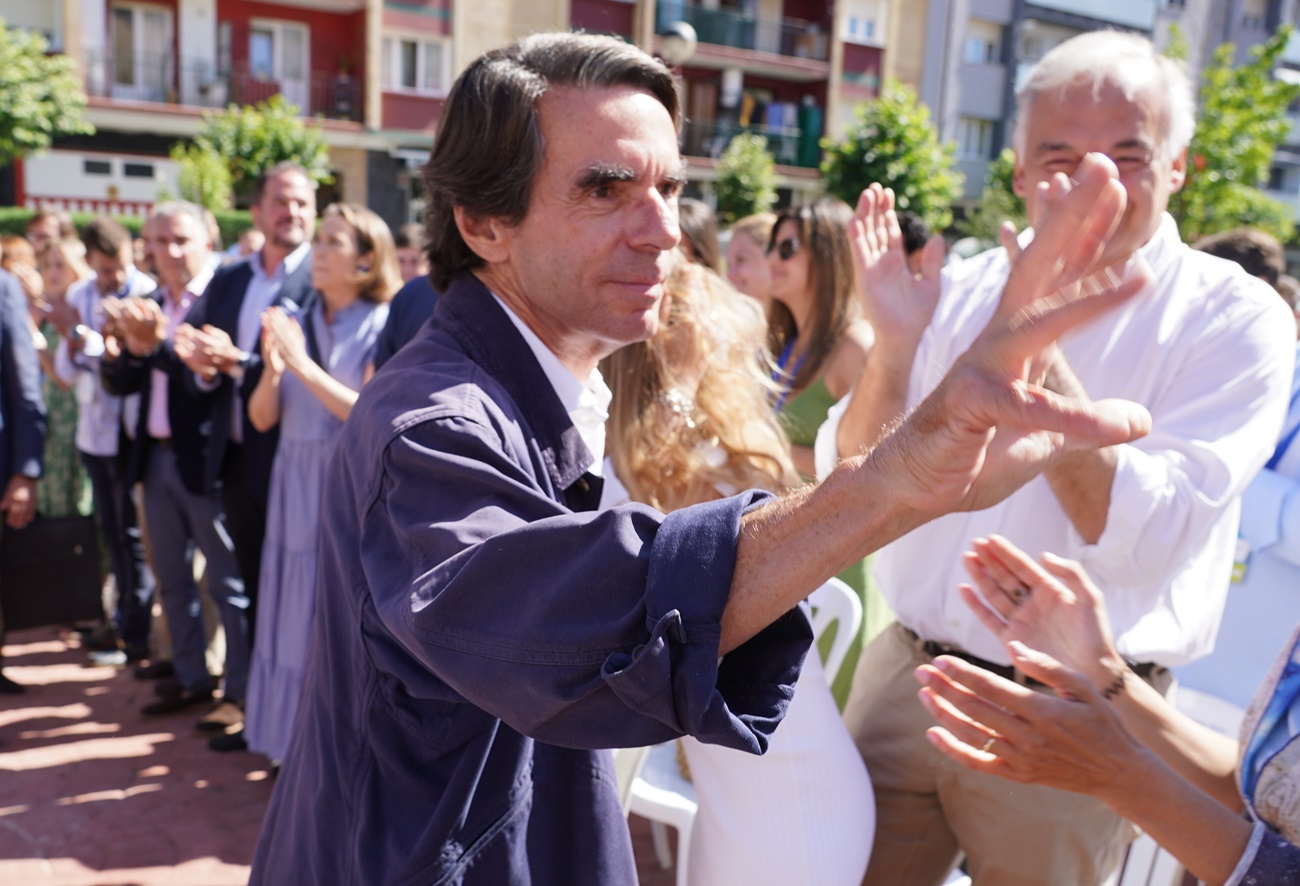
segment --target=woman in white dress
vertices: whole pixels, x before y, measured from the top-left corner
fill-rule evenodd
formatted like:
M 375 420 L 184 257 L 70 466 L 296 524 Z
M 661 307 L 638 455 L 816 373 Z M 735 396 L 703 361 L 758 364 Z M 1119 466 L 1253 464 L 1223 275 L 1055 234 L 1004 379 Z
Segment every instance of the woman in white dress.
M 631 498 L 667 511 L 756 487 L 777 491 L 800 483 L 772 407 L 773 384 L 765 349 L 766 323 L 759 306 L 703 267 L 682 262 L 668 278 L 659 331 L 651 340 L 617 351 L 601 368 L 613 392 L 607 449 L 612 467 Z M 702 886 L 767 883 L 785 886 L 858 886 L 866 869 L 874 832 L 874 800 L 865 767 L 841 720 L 814 648 L 809 654 L 787 714 L 762 757 L 682 738 L 699 805 L 691 841 L 688 882 Z

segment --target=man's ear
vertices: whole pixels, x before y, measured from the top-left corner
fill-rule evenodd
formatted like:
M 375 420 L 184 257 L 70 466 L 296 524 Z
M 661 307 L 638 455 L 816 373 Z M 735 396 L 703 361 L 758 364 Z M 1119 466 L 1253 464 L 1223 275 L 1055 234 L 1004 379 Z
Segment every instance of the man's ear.
M 1170 193 L 1178 192 L 1186 182 L 1187 161 L 1187 150 L 1185 147 L 1175 159 L 1171 167 L 1170 174 Z
M 1027 198 L 1024 181 L 1024 169 L 1018 154 L 1017 153 L 1013 169 L 1013 176 L 1012 181 L 1014 193 L 1023 200 L 1027 200 Z
M 453 210 L 455 223 L 467 246 L 477 255 L 490 265 L 507 261 L 510 257 L 513 237 L 513 227 L 506 224 L 498 217 L 478 218 L 471 215 L 462 206 L 454 206 Z

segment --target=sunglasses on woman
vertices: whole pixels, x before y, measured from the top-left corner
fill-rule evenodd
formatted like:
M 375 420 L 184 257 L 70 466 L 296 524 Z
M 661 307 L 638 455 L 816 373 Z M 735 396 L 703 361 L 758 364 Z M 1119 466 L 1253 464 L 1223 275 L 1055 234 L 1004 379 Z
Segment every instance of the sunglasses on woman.
M 800 246 L 798 238 L 794 237 L 789 237 L 771 245 L 768 251 L 769 255 L 774 251 L 782 262 L 787 261 L 793 256 L 799 252 Z

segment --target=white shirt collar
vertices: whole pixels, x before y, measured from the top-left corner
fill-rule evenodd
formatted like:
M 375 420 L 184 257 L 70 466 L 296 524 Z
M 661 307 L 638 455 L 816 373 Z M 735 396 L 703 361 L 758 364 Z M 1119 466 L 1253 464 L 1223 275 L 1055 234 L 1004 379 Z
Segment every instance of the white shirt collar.
M 528 345 L 578 432 L 593 459 L 588 472 L 601 476 L 605 444 L 605 425 L 612 394 L 597 368 L 585 380 L 581 380 L 565 366 L 559 359 L 498 295 L 491 293 L 497 302 L 505 311 Z

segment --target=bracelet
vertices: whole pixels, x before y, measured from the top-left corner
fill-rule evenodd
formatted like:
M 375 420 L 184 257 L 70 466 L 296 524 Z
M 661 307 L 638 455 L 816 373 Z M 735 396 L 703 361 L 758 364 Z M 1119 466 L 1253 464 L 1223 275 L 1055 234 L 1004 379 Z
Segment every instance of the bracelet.
M 1126 681 L 1128 670 L 1126 669 L 1117 676 L 1114 682 L 1101 691 L 1102 696 L 1106 701 L 1111 701 L 1123 691 Z

